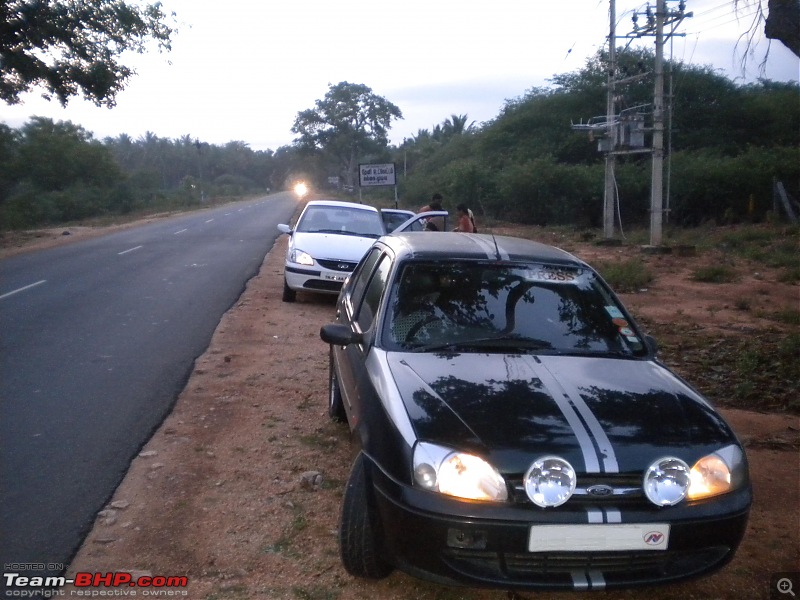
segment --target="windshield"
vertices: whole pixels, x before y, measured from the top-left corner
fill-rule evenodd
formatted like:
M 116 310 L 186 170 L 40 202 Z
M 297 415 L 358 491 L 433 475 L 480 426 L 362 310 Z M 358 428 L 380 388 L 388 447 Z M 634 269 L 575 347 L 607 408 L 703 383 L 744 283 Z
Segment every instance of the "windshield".
M 415 351 L 534 352 L 539 353 L 641 355 L 646 349 L 634 325 L 627 320 L 621 308 L 610 293 L 591 270 L 538 264 L 465 262 L 411 263 L 404 266 L 393 289 L 384 323 L 384 336 L 388 348 Z
M 367 210 L 356 208 L 320 205 L 307 207 L 297 224 L 295 230 L 299 232 L 310 233 L 332 233 L 377 238 L 383 235 L 384 231 L 381 219 L 376 211 Z
M 414 216 L 414 213 L 406 212 L 392 212 L 382 211 L 381 215 L 387 231 L 391 232 L 408 220 L 410 218 Z

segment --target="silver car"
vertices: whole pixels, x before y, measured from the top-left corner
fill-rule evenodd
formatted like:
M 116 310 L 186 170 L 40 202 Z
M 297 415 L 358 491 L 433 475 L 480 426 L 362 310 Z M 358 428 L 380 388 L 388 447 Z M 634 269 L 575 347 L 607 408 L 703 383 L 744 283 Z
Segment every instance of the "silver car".
M 391 231 L 406 230 L 414 227 L 414 223 L 430 214 L 413 215 L 396 228 L 388 229 L 378 209 L 369 205 L 331 200 L 315 200 L 307 203 L 293 229 L 287 224 L 277 225 L 280 231 L 290 236 L 285 262 L 283 296 L 284 302 L 295 302 L 297 290 L 337 295 L 343 284 L 375 240 Z

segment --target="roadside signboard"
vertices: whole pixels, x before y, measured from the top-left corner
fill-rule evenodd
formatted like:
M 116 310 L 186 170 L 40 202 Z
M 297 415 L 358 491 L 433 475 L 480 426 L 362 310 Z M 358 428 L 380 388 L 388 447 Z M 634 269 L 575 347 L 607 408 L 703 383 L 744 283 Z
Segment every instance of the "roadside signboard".
M 395 163 L 389 163 L 387 164 L 359 164 L 359 184 L 361 187 L 384 186 L 396 186 L 395 169 Z

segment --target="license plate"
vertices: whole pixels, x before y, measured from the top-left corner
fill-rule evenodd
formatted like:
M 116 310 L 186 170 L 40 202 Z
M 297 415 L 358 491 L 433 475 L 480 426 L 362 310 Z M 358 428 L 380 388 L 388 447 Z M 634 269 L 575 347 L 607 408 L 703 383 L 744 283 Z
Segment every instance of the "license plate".
M 647 524 L 597 524 L 575 525 L 533 525 L 530 530 L 528 550 L 532 552 L 577 551 L 616 551 L 639 550 L 667 550 L 671 525 L 663 523 Z
M 344 282 L 347 279 L 348 275 L 338 275 L 324 274 L 324 279 L 334 281 L 340 282 Z

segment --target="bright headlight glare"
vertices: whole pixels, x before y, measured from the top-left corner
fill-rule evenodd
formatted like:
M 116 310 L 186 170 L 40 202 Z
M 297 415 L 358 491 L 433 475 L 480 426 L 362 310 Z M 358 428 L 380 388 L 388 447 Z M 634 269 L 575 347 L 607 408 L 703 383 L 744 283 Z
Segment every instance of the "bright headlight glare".
M 314 262 L 313 258 L 307 253 L 301 250 L 297 249 L 292 249 L 290 257 L 291 262 L 307 266 L 313 266 Z
M 566 460 L 553 456 L 545 456 L 534 461 L 524 477 L 524 485 L 527 495 L 534 504 L 541 507 L 554 507 L 562 505 L 571 497 L 575 490 L 577 480 L 575 470 Z
M 746 468 L 743 453 L 738 446 L 732 445 L 726 447 L 715 453 L 705 456 L 696 462 L 690 472 L 691 481 L 687 497 L 691 500 L 703 499 L 727 493 L 737 488 L 746 478 Z
M 489 501 L 507 501 L 507 488 L 503 477 L 488 463 L 480 457 L 420 441 L 414 449 L 414 482 L 422 488 L 465 499 Z
M 646 471 L 643 482 L 643 488 L 648 499 L 658 506 L 672 506 L 683 500 L 687 493 L 690 483 L 690 471 L 688 465 L 680 459 L 672 457 L 665 457 L 654 462 Z
M 297 196 L 302 199 L 308 192 L 308 186 L 303 182 L 297 182 L 294 187 L 294 191 Z

